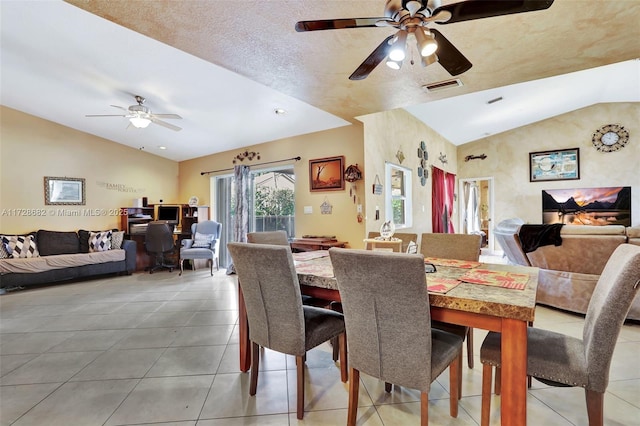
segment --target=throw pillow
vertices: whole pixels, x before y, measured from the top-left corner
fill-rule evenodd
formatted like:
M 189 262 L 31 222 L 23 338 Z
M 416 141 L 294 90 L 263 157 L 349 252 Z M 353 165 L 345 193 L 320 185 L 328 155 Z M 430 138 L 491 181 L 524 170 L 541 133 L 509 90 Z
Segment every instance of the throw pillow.
M 197 232 L 195 234 L 194 241 L 192 245 L 192 247 L 197 248 L 209 248 L 211 244 L 211 242 L 215 239 L 215 235 L 213 234 L 204 234 Z
M 112 231 L 104 231 L 100 232 L 89 232 L 89 252 L 93 252 L 106 251 L 111 249 L 111 241 Z
M 124 231 L 115 231 L 117 232 L 112 232 L 111 241 L 111 249 L 121 249 L 124 237 Z
M 37 249 L 35 238 L 31 235 L 19 236 L 16 235 L 12 236 L 7 236 L 3 235 L 1 238 L 6 251 L 9 253 L 11 258 L 28 258 L 39 257 L 39 253 Z
M 11 255 L 5 243 L 1 241 L 0 242 L 0 259 L 5 259 L 11 257 Z
M 416 254 L 417 252 L 417 245 L 415 242 L 411 241 L 410 241 L 407 247 L 407 249 L 406 253 L 411 254 Z

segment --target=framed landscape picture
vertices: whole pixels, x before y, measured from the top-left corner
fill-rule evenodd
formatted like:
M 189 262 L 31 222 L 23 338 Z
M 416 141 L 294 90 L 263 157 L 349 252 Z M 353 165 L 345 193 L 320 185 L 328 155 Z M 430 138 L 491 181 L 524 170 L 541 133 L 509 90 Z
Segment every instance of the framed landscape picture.
M 310 192 L 324 191 L 344 190 L 345 186 L 344 175 L 344 156 L 337 156 L 335 157 L 331 157 L 309 160 L 309 172 Z
M 564 189 L 542 190 L 542 197 L 543 223 L 548 224 L 559 223 L 575 225 L 618 225 L 631 226 L 631 186 L 623 187 L 609 187 Z
M 580 179 L 579 156 L 579 148 L 561 150 L 533 152 L 529 154 L 530 178 L 530 182 Z

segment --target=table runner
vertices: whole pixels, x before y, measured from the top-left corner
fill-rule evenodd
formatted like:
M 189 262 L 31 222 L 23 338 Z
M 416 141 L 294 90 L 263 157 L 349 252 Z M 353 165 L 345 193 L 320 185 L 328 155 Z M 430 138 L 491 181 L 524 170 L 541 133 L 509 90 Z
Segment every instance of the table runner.
M 523 290 L 526 286 L 529 277 L 528 274 L 507 272 L 505 271 L 492 271 L 484 269 L 474 269 L 467 272 L 459 278 L 462 281 L 470 283 L 477 284 L 500 287 L 503 288 Z

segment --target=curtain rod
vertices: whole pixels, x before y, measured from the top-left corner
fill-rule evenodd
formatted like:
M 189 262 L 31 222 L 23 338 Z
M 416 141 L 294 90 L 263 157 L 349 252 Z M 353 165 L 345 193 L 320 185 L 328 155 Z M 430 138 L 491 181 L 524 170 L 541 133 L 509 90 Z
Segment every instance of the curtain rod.
M 294 157 L 280 160 L 276 160 L 272 161 L 253 164 L 251 165 L 255 166 L 271 164 L 276 163 L 293 160 L 297 161 L 301 160 L 301 156 L 296 156 L 298 157 Z M 225 171 L 229 171 L 234 170 L 234 166 L 230 168 L 215 170 L 203 172 L 199 173 L 202 175 L 208 174 Z

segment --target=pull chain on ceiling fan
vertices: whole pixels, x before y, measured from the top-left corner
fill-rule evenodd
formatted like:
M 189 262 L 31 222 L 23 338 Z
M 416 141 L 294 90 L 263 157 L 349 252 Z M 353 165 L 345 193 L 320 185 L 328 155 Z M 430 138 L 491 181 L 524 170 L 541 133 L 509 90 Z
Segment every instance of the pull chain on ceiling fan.
M 398 29 L 395 35 L 388 36 L 364 61 L 350 76 L 350 80 L 363 80 L 386 58 L 386 64 L 393 69 L 400 69 L 406 56 L 408 37 L 415 39 L 422 65 L 426 66 L 438 62 L 452 76 L 462 74 L 473 66 L 462 53 L 437 30 L 427 26 L 432 23 L 442 25 L 471 20 L 548 9 L 555 0 L 470 0 L 441 6 L 441 0 L 386 0 L 384 17 L 355 18 L 320 20 L 300 21 L 295 24 L 296 31 L 301 32 L 336 29 L 375 27 L 392 27 Z

